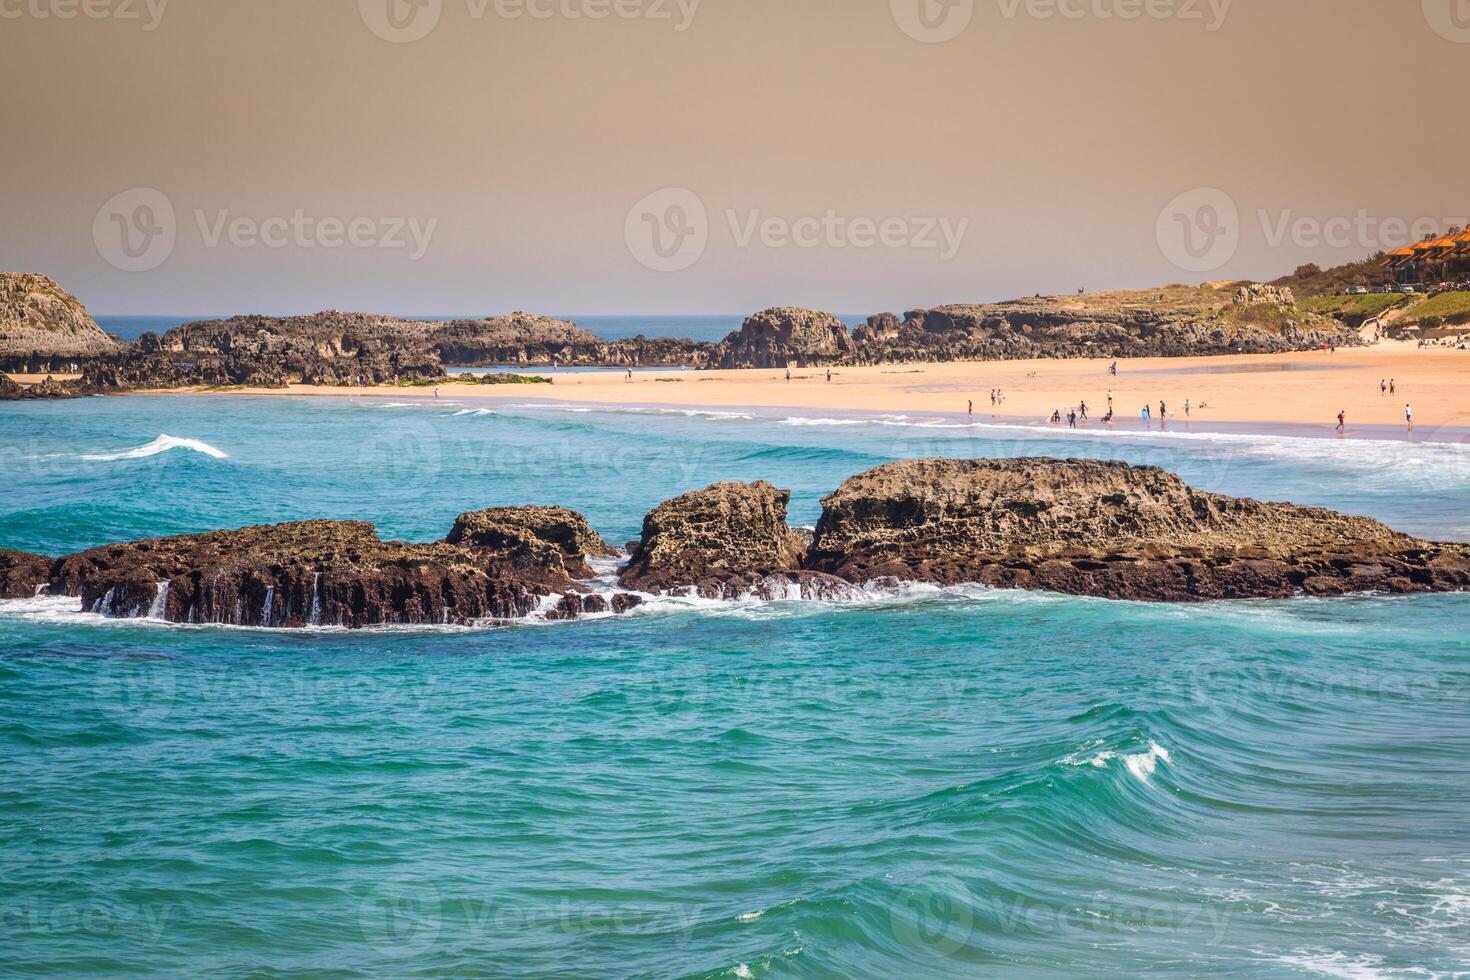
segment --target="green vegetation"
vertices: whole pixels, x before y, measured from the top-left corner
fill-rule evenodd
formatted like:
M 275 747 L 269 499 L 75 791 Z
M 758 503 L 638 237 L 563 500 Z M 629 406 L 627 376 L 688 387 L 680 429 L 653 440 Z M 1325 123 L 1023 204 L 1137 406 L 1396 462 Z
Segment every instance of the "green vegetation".
M 1318 296 L 1298 299 L 1298 306 L 1311 312 L 1338 317 L 1346 321 L 1358 323 L 1408 302 L 1411 298 L 1400 294 L 1382 294 Z
M 457 377 L 453 380 L 470 380 L 476 383 L 485 385 L 520 384 L 553 384 L 553 379 L 539 375 L 506 373 L 494 373 L 483 375 L 468 375 Z
M 1299 301 L 1304 298 L 1333 296 L 1347 293 L 1356 286 L 1372 287 L 1391 284 L 1392 279 L 1382 267 L 1383 256 L 1381 252 L 1365 260 L 1325 270 L 1314 264 L 1302 265 L 1292 275 L 1273 281 L 1273 285 L 1291 287 Z
M 1462 324 L 1470 321 L 1470 292 L 1447 292 L 1428 298 L 1412 309 L 1412 316 L 1428 328 L 1427 320 L 1432 317 L 1438 317 L 1441 324 Z
M 552 379 L 536 375 L 526 375 L 501 372 L 480 375 L 472 374 L 453 375 L 441 378 L 406 380 L 400 382 L 400 387 L 435 387 L 452 383 L 463 383 L 489 385 L 512 384 L 553 384 Z

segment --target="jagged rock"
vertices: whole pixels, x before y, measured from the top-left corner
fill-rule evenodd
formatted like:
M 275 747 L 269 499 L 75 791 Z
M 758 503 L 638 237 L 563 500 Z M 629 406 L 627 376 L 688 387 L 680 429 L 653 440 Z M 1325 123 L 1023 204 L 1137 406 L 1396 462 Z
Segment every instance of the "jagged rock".
M 51 594 L 80 596 L 83 608 L 116 617 L 150 616 L 180 623 L 218 623 L 241 626 L 290 627 L 332 625 L 354 628 L 384 624 L 464 624 L 487 619 L 513 619 L 530 615 L 551 593 L 573 593 L 579 588 L 564 574 L 541 568 L 525 568 L 492 561 L 472 550 L 447 544 L 410 544 L 381 541 L 371 525 L 359 522 L 314 521 L 109 545 L 58 560 L 51 574 Z
M 66 399 L 80 397 L 89 390 L 73 382 L 59 382 L 48 374 L 42 381 L 28 385 L 22 385 L 0 372 L 0 401 Z
M 575 578 L 590 578 L 594 573 L 585 560 L 589 557 L 606 557 L 615 554 L 615 550 L 595 532 L 580 513 L 559 507 L 527 506 L 495 508 L 460 515 L 446 539 L 447 543 L 489 553 L 518 567 L 538 567 L 568 574 Z
M 775 584 L 765 582 L 771 576 L 799 571 L 803 548 L 802 538 L 785 523 L 791 493 L 762 481 L 754 483 L 723 482 L 664 502 L 646 516 L 641 537 L 619 579 L 624 587 L 654 593 L 690 590 L 702 595 L 725 598 L 754 590 L 770 590 Z
M 0 369 L 29 373 L 61 370 L 95 357 L 114 354 L 123 348 L 122 342 L 101 330 L 78 300 L 44 274 L 0 272 Z
M 0 549 L 0 599 L 32 598 L 48 584 L 53 560 L 49 557 L 7 549 Z
M 1294 306 L 1296 301 L 1291 287 L 1254 283 L 1246 283 L 1236 289 L 1233 295 L 1233 302 L 1237 305 L 1251 305 L 1272 304 L 1286 306 Z
M 860 583 L 883 577 L 950 584 L 965 583 L 1044 590 L 1117 599 L 1169 601 L 1340 594 L 1363 591 L 1412 592 L 1461 590 L 1470 587 L 1470 546 L 1421 541 L 1393 531 L 1378 522 L 1319 509 L 1241 499 L 1196 491 L 1162 469 L 1083 460 L 927 460 L 893 463 L 851 478 L 827 499 L 805 567 Z
M 790 365 L 805 366 L 833 361 L 852 348 L 852 340 L 845 325 L 833 314 L 813 310 L 783 307 L 764 310 L 746 319 L 740 330 L 730 335 L 720 346 L 718 365 L 723 368 L 755 367 L 760 368 L 776 368 Z

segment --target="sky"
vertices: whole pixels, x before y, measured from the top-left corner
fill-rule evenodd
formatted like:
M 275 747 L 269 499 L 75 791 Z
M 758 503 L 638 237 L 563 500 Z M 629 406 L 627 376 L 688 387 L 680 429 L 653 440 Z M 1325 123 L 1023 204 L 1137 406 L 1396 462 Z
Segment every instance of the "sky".
M 48 273 L 98 314 L 302 313 L 331 308 L 415 315 L 744 313 L 779 304 L 864 314 L 1070 291 L 1283 276 L 1302 263 L 1340 264 L 1470 219 L 1464 92 L 1470 91 L 1470 0 L 0 0 L 0 269 Z

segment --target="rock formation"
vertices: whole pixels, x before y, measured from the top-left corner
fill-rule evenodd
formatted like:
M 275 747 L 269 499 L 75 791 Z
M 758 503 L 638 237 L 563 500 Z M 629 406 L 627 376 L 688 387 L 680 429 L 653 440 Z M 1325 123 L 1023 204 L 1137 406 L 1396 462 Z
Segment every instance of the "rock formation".
M 767 483 L 720 483 L 665 502 L 650 513 L 619 579 L 623 592 L 592 583 L 588 559 L 613 553 L 579 513 L 556 507 L 503 507 L 463 514 L 443 543 L 382 542 L 370 524 L 316 521 L 106 545 L 59 559 L 0 549 L 0 599 L 29 598 L 45 587 L 51 595 L 80 597 L 82 608 L 111 616 L 269 627 L 471 623 L 539 615 L 550 620 L 628 611 L 643 602 L 638 592 L 734 599 L 850 598 L 867 586 L 907 581 L 1042 590 L 1111 599 L 1178 601 L 1470 590 L 1470 545 L 1422 541 L 1365 518 L 1283 503 L 1266 503 L 1198 491 L 1161 469 L 1087 460 L 1021 459 L 926 459 L 892 463 L 853 477 L 824 500 L 822 517 L 810 541 L 785 523 L 790 494 Z
M 826 500 L 805 567 L 859 583 L 885 577 L 947 584 L 972 583 L 1120 599 L 1171 601 L 1340 594 L 1371 591 L 1398 593 L 1459 590 L 1470 587 L 1470 545 L 1428 543 L 1398 533 L 1373 520 L 1287 504 L 1272 504 L 1196 491 L 1161 469 L 1110 462 L 1040 459 L 972 460 L 928 459 L 889 464 L 850 479 Z
M 645 517 L 641 537 L 619 579 L 624 587 L 652 593 L 694 594 L 712 598 L 756 597 L 761 598 L 815 597 L 850 590 L 829 576 L 809 574 L 800 569 L 806 541 L 785 522 L 791 492 L 762 481 L 751 483 L 723 482 L 662 503 Z
M 834 314 L 806 309 L 784 307 L 764 310 L 746 319 L 740 330 L 730 335 L 719 347 L 717 366 L 724 368 L 783 368 L 789 365 L 803 367 L 821 363 L 836 363 L 852 350 L 852 339 L 843 323 Z
M 0 549 L 0 599 L 32 598 L 48 584 L 52 559 L 44 556 L 6 549 Z
M 102 331 L 77 299 L 48 277 L 40 274 L 0 272 L 0 370 L 34 373 L 65 369 L 89 359 L 116 354 L 124 348 L 122 342 Z
M 537 567 L 564 573 L 580 579 L 592 578 L 594 572 L 585 560 L 589 557 L 609 557 L 617 552 L 593 530 L 582 514 L 560 507 L 527 506 L 495 508 L 464 514 L 457 519 L 445 542 L 490 554 L 517 567 Z
M 428 545 L 381 541 L 371 524 L 341 521 L 315 521 L 140 541 L 97 548 L 54 561 L 10 552 L 0 559 L 0 587 L 33 596 L 39 567 L 52 595 L 79 596 L 83 609 L 121 618 L 150 617 L 174 622 L 273 627 L 459 624 L 523 618 L 543 610 L 548 619 L 574 618 L 585 613 L 624 612 L 642 602 L 636 595 L 597 595 L 572 577 L 585 568 L 585 554 L 603 554 L 608 548 L 579 515 L 556 508 L 507 508 L 464 515 L 447 541 Z

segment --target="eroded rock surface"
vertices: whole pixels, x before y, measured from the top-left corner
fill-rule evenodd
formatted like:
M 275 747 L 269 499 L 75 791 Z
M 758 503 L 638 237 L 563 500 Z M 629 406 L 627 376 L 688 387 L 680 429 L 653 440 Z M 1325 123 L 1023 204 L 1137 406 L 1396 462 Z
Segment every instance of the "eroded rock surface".
M 811 597 L 848 588 L 827 576 L 806 574 L 801 568 L 805 542 L 785 521 L 791 492 L 762 481 L 751 483 L 722 482 L 662 503 L 645 517 L 642 534 L 619 580 L 624 587 L 652 593 L 690 593 L 713 598 L 751 597 L 772 599 Z
M 0 549 L 0 599 L 12 599 L 31 598 L 49 583 L 52 559 L 45 556 L 7 549 Z
M 583 515 L 562 507 L 525 506 L 494 508 L 463 514 L 456 521 L 447 539 L 447 543 L 481 551 L 520 567 L 538 567 L 568 574 L 577 579 L 592 578 L 593 572 L 586 559 L 612 556 L 616 551 L 594 531 Z
M 980 460 L 927 459 L 893 463 L 851 478 L 827 499 L 805 567 L 856 582 L 888 577 L 945 584 L 974 583 L 1121 599 L 1171 601 L 1340 594 L 1368 591 L 1399 593 L 1460 590 L 1470 586 L 1470 545 L 1430 543 L 1395 532 L 1375 520 L 1289 504 L 1266 503 L 1197 491 L 1163 470 L 1111 462 L 1042 459 Z
M 123 343 L 100 329 L 80 301 L 47 276 L 34 273 L 13 273 L 0 271 L 0 369 L 34 373 L 65 369 L 88 359 L 117 353 L 123 349 Z

